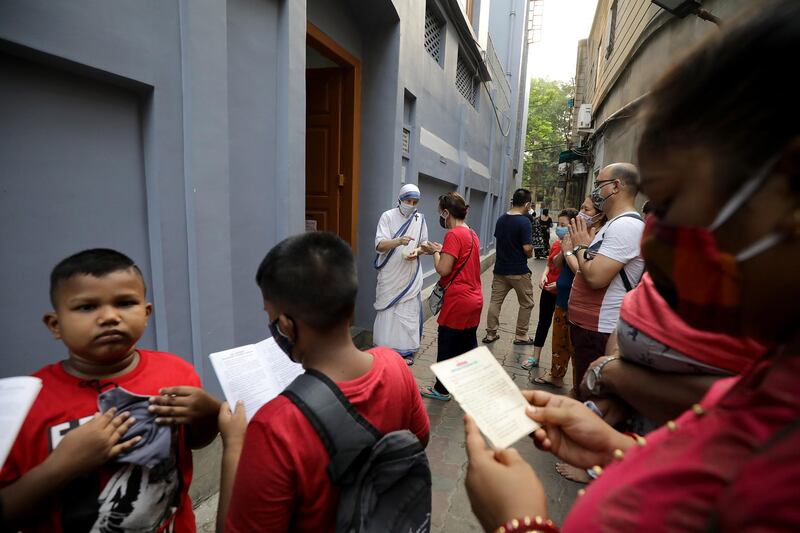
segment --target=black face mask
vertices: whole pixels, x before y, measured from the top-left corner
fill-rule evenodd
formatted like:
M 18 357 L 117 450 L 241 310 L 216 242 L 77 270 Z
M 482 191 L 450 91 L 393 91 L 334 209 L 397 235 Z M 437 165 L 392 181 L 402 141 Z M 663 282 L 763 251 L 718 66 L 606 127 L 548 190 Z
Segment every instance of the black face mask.
M 442 228 L 447 229 L 448 229 L 446 222 L 446 217 L 442 217 L 440 214 L 439 219 L 439 223 Z
M 277 318 L 269 324 L 269 329 L 278 347 L 288 356 L 290 360 L 297 363 L 292 354 L 295 345 L 280 329 L 278 325 L 278 320 Z

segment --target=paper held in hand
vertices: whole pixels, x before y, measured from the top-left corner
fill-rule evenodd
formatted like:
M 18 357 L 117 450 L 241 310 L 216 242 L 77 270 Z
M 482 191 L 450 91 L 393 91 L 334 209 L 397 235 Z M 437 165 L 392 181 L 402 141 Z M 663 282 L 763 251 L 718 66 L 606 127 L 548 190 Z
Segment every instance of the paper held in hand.
M 0 434 L 0 467 L 4 464 L 27 415 L 39 393 L 43 384 L 40 378 L 29 376 L 0 378 L 0 426 L 2 430 Z
M 432 365 L 431 369 L 467 414 L 473 417 L 481 431 L 495 448 L 506 448 L 521 438 L 535 431 L 539 426 L 525 414 L 525 408 L 528 404 L 517 386 L 487 347 L 479 347 L 457 357 Z
M 243 401 L 248 422 L 262 406 L 280 394 L 296 377 L 304 372 L 302 365 L 292 362 L 289 358 L 277 345 L 272 337 L 256 344 L 243 346 L 211 354 L 209 357 L 227 400 L 233 410 L 238 399 Z

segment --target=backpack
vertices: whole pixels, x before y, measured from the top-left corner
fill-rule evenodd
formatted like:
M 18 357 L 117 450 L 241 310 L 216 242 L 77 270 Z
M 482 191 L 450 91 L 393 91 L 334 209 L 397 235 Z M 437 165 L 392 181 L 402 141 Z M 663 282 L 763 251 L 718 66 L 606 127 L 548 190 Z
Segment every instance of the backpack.
M 340 533 L 375 532 L 429 533 L 431 525 L 431 472 L 424 448 L 416 436 L 408 430 L 399 430 L 383 435 L 357 412 L 334 382 L 322 373 L 309 369 L 293 381 L 282 393 L 299 408 L 318 434 L 330 457 L 327 473 L 331 480 L 340 490 L 335 532 Z

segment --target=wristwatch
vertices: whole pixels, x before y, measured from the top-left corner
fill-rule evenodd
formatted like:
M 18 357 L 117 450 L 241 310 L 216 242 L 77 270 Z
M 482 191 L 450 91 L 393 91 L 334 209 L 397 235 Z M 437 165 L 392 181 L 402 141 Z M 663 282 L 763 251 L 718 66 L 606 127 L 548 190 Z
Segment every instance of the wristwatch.
M 617 356 L 610 356 L 596 366 L 590 369 L 586 376 L 586 385 L 589 392 L 596 395 L 600 393 L 602 389 L 602 369 L 610 362 L 621 358 Z
M 577 254 L 580 250 L 584 250 L 588 249 L 588 247 L 584 245 L 576 245 L 572 250 L 572 252 L 573 254 Z
M 569 257 L 574 255 L 575 254 L 571 251 L 565 251 L 564 254 L 565 257 Z

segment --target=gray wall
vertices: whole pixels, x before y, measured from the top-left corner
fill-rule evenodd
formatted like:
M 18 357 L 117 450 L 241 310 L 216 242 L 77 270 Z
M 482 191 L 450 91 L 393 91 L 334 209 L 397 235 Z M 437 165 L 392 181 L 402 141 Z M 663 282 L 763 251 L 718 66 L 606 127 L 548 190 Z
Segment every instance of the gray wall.
M 457 189 L 475 199 L 469 221 L 480 233 L 485 249 L 510 176 L 510 141 L 501 134 L 485 87 L 474 109 L 455 88 L 455 69 L 460 43 L 451 20 L 447 24 L 443 66 L 436 63 L 423 48 L 425 2 L 381 0 L 141 0 L 98 1 L 6 0 L 0 1 L 0 111 L 3 142 L 0 146 L 0 245 L 4 254 L 0 271 L 4 292 L 2 333 L 10 350 L 0 357 L 0 377 L 31 372 L 63 355 L 63 348 L 50 338 L 39 319 L 47 309 L 47 274 L 57 260 L 86 247 L 111 246 L 131 255 L 144 271 L 156 311 L 141 345 L 175 353 L 192 362 L 213 391 L 220 391 L 206 358 L 210 352 L 260 340 L 267 335 L 260 297 L 253 279 L 258 262 L 276 241 L 304 230 L 305 192 L 305 106 L 306 24 L 311 21 L 362 61 L 360 165 L 357 258 L 362 282 L 355 323 L 372 328 L 375 273 L 372 267 L 374 229 L 381 212 L 393 206 L 401 181 L 401 135 L 406 92 L 413 95 L 411 153 L 406 165 L 406 182 L 420 182 L 432 239 L 442 241 L 434 203 L 439 193 Z M 495 65 L 489 86 L 502 116 L 513 117 L 513 89 Z
M 6 333 L 3 365 L 29 371 L 33 362 L 59 359 L 67 354 L 63 344 L 51 339 L 41 321 L 42 315 L 51 308 L 48 296 L 48 273 L 56 262 L 78 249 L 93 247 L 122 247 L 139 261 L 152 295 L 152 279 L 149 256 L 145 176 L 142 158 L 141 98 L 136 93 L 113 85 L 51 69 L 12 56 L 0 55 L 0 138 L 0 159 L 3 163 L 0 175 L 0 254 L 3 258 L 3 274 L 0 278 L 0 293 L 4 294 L 0 320 Z M 143 343 L 154 346 L 156 325 L 146 332 Z
M 90 246 L 111 246 L 131 255 L 145 271 L 156 315 L 141 345 L 174 352 L 193 362 L 205 381 L 218 390 L 206 358 L 210 352 L 261 339 L 267 335 L 260 299 L 252 277 L 259 260 L 278 239 L 303 229 L 304 190 L 305 34 L 305 3 L 273 0 L 100 2 L 88 0 L 69 2 L 5 0 L 0 5 L 0 50 L 4 50 L 3 68 L 15 71 L 1 77 L 3 143 L 0 149 L 3 217 L 1 278 L 15 281 L 0 312 L 19 317 L 3 321 L 2 332 L 16 355 L 0 357 L 0 376 L 28 373 L 62 356 L 64 350 L 51 340 L 38 319 L 47 309 L 47 272 L 63 256 Z
M 598 60 L 596 51 L 601 39 L 605 39 L 605 24 L 593 26 L 589 39 L 579 47 L 577 74 L 580 94 L 588 102 L 594 102 L 592 127 L 597 128 L 610 116 L 651 89 L 667 70 L 707 36 L 719 30 L 715 25 L 694 16 L 679 19 L 656 7 L 620 3 L 623 10 L 618 13 L 615 50 L 607 60 L 604 53 L 600 60 L 601 81 L 597 91 L 608 90 L 600 101 L 594 86 Z M 611 162 L 625 161 L 636 162 L 638 142 L 641 134 L 641 124 L 631 119 L 611 122 L 593 141 L 594 171 Z M 703 6 L 724 21 L 733 19 L 743 9 L 748 9 L 757 3 L 764 4 L 763 0 L 756 2 L 741 0 L 707 0 Z M 596 17 L 605 16 L 608 6 L 600 2 Z M 593 175 L 590 171 L 584 188 L 587 194 L 590 189 Z M 620 45 L 627 43 L 630 50 Z M 644 198 L 640 195 L 638 201 L 643 202 Z

